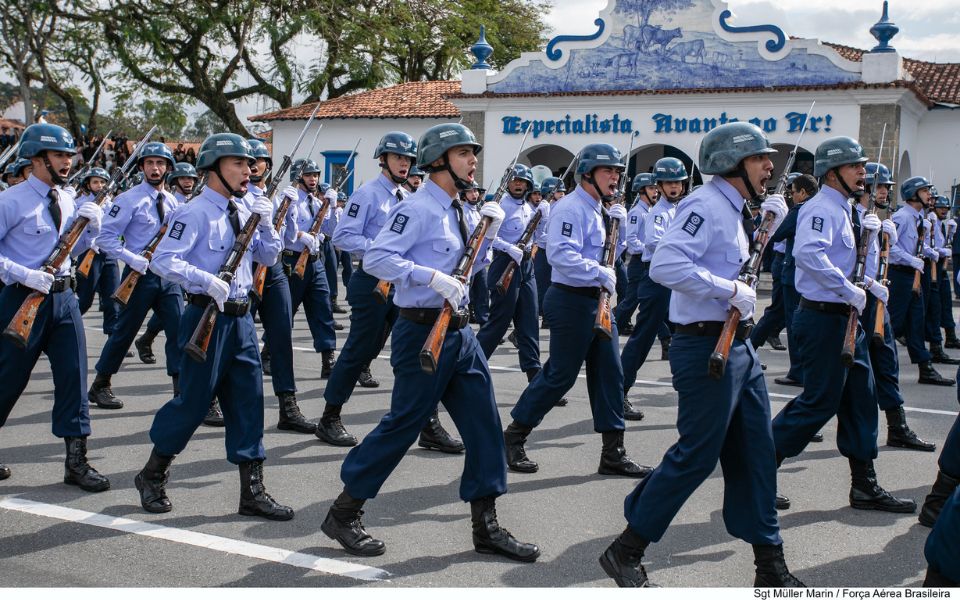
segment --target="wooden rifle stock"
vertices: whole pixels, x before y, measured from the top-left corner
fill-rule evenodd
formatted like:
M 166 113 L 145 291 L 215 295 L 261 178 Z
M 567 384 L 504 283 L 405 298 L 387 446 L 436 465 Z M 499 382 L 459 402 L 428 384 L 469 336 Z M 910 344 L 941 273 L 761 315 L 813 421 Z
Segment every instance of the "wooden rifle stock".
M 314 220 L 309 230 L 309 234 L 317 237 L 329 206 L 329 200 L 325 195 L 321 206 L 314 218 Z M 294 274 L 301 279 L 303 278 L 310 254 L 308 248 L 303 248 L 299 256 L 294 269 Z M 310 199 L 312 203 L 312 196 Z
M 115 301 L 125 307 L 128 303 L 134 289 L 142 276 L 140 273 L 131 268 L 129 272 L 112 296 Z M 163 223 L 158 231 L 139 255 L 145 258 L 149 262 L 167 229 L 167 223 Z
M 76 270 L 76 275 L 86 278 L 88 277 L 92 267 L 92 263 L 97 253 L 92 249 L 88 249 Z
M 184 352 L 193 360 L 197 362 L 202 363 L 206 361 L 206 355 L 213 333 L 217 319 L 218 311 L 217 305 L 211 300 L 209 304 L 205 307 L 204 311 L 189 341 L 184 347 Z
M 708 360 L 707 370 L 709 376 L 715 379 L 721 379 L 725 373 L 725 368 L 740 319 L 742 315 L 738 309 L 731 307 L 716 345 Z M 743 266 L 737 280 L 753 288 L 756 283 L 764 252 L 769 238 L 769 230 L 775 218 L 774 212 L 766 212 L 762 220 L 748 260 Z
M 613 335 L 612 313 L 609 306 L 610 294 L 607 290 L 601 287 L 594 327 L 594 333 L 608 340 L 612 339 Z M 611 217 L 607 235 L 607 242 L 603 250 L 602 262 L 606 267 L 613 268 L 616 260 L 619 231 L 619 220 Z
M 543 215 L 538 209 L 531 218 L 516 245 L 525 252 L 525 248 L 529 243 Z M 517 263 L 511 260 L 507 265 L 497 282 L 496 287 L 500 294 L 505 295 L 512 282 L 512 279 L 517 267 Z M 532 251 L 530 257 L 532 260 Z
M 889 235 L 882 232 L 879 259 L 879 268 L 877 278 L 883 285 L 888 285 L 887 277 L 889 265 L 888 259 L 889 253 Z M 885 305 L 882 301 L 878 300 L 876 304 L 872 341 L 875 344 L 882 344 L 884 339 Z
M 267 270 L 267 266 L 257 263 L 254 270 L 253 281 L 250 293 L 257 302 L 262 301 Z M 285 196 L 278 207 L 274 219 L 274 228 L 279 231 L 288 211 L 291 201 L 290 196 Z
M 931 283 L 936 284 L 938 281 L 938 276 L 937 274 L 938 270 L 939 258 L 930 261 L 931 267 Z M 931 248 L 934 248 L 935 242 L 935 238 L 933 229 L 933 225 L 931 224 L 929 236 L 930 244 Z
M 852 367 L 854 363 L 855 353 L 856 335 L 858 324 L 859 312 L 855 307 L 851 306 L 845 331 L 843 347 L 841 353 L 841 360 L 844 366 L 848 368 Z
M 375 299 L 382 304 L 386 303 L 393 285 L 388 281 L 384 280 L 380 280 L 374 290 Z

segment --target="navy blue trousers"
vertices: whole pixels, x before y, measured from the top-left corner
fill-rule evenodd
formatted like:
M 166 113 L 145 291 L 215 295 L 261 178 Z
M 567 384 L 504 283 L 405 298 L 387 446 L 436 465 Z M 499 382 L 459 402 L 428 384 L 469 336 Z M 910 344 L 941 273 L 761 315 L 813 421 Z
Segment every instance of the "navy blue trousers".
M 213 397 L 219 399 L 225 422 L 225 444 L 228 461 L 235 464 L 266 458 L 262 442 L 264 417 L 262 371 L 255 328 L 252 317 L 249 313 L 242 317 L 218 314 L 205 362 L 199 364 L 183 353 L 180 366 L 180 382 L 181 394 L 164 404 L 156 414 L 150 432 L 150 438 L 159 454 L 172 457 L 182 452 L 206 415 Z M 181 346 L 188 342 L 203 312 L 202 308 L 189 304 L 183 315 L 178 337 Z
M 328 238 L 321 246 L 321 251 L 323 255 L 324 265 L 324 271 L 326 276 L 331 299 L 335 299 L 339 297 L 339 288 L 337 275 L 338 271 L 338 261 L 335 248 Z
M 615 261 L 614 268 L 616 276 L 615 291 L 618 298 L 626 295 L 627 283 L 627 269 L 623 260 L 624 256 L 622 253 Z
M 269 339 L 269 347 L 272 385 L 275 395 L 288 392 L 295 393 L 297 389 L 294 376 L 292 338 L 293 314 L 289 279 L 283 269 L 283 263 L 279 261 L 267 269 L 264 285 L 262 301 L 257 307 L 265 334 Z
M 182 347 L 177 342 L 177 335 L 181 316 L 183 312 L 183 298 L 181 288 L 172 282 L 163 280 L 153 272 L 147 271 L 139 280 L 131 295 L 128 304 L 121 309 L 114 331 L 108 338 L 95 367 L 98 374 L 112 375 L 118 372 L 146 317 L 148 311 L 152 308 L 162 321 L 166 336 L 165 349 L 167 374 L 171 376 L 178 374 Z M 126 266 L 122 274 L 125 279 L 130 269 Z
M 841 455 L 863 461 L 873 460 L 877 455 L 877 430 L 878 424 L 877 401 L 866 336 L 859 326 L 856 339 L 854 365 L 850 369 L 844 367 L 840 359 L 848 316 L 840 314 L 831 314 L 801 307 L 797 310 L 794 319 L 804 373 L 817 374 L 806 379 L 803 392 L 788 403 L 773 420 L 773 432 L 777 452 L 781 457 L 790 458 L 801 453 L 815 433 L 819 432 L 834 415 L 838 420 L 837 444 Z
M 773 545 L 782 544 L 775 505 L 776 483 L 776 462 L 770 418 L 770 404 L 760 364 L 752 345 L 734 340 L 722 379 L 716 380 L 707 374 L 706 366 L 717 341 L 717 337 L 702 337 L 678 334 L 674 336 L 670 350 L 670 363 L 674 387 L 678 393 L 678 441 L 668 450 L 653 473 L 641 481 L 624 501 L 624 513 L 631 529 L 650 542 L 659 541 L 672 520 L 689 497 L 711 475 L 719 460 L 724 478 L 723 519 L 729 534 L 752 544 Z
M 784 328 L 786 323 L 783 292 L 781 279 L 783 267 L 784 254 L 779 252 L 773 252 L 773 258 L 771 266 L 772 283 L 771 302 L 755 325 L 750 338 L 755 348 L 762 346 L 769 337 L 776 335 Z
M 516 269 L 508 289 L 502 294 L 496 289 L 496 284 L 509 263 L 514 261 L 508 254 L 496 251 L 492 262 L 488 268 L 487 284 L 490 291 L 491 302 L 489 319 L 479 330 L 476 337 L 487 359 L 492 355 L 512 322 L 515 324 L 515 335 L 519 349 L 518 353 L 520 368 L 525 371 L 540 368 L 539 331 L 536 286 L 532 262 L 525 258 Z
M 941 471 L 954 478 L 960 478 L 960 416 L 958 416 L 954 423 L 945 440 L 938 461 L 938 465 Z M 958 391 L 958 401 L 960 401 L 960 391 Z
M 76 296 L 70 289 L 48 296 L 40 305 L 26 348 L 22 350 L 5 338 L 0 339 L 0 428 L 4 425 L 11 411 L 25 389 L 41 352 L 49 357 L 54 389 L 54 400 L 52 414 L 52 433 L 60 438 L 87 436 L 91 434 L 87 395 L 87 360 L 85 334 Z M 18 285 L 6 285 L 0 293 L 0 327 L 6 327 L 32 290 Z
M 120 276 L 117 261 L 113 259 L 108 259 L 103 253 L 99 253 L 94 256 L 88 277 L 77 277 L 77 293 L 81 315 L 85 315 L 92 305 L 94 294 L 99 294 L 100 304 L 100 309 L 103 315 L 102 330 L 104 334 L 110 335 L 115 327 L 119 314 L 119 305 L 112 299 L 112 295 L 120 285 Z
M 147 324 L 146 331 L 156 334 L 160 333 L 164 330 L 163 325 L 162 319 L 156 314 L 158 313 L 153 312 Z
M 618 329 L 622 330 L 625 326 L 629 324 L 638 305 L 638 285 L 643 276 L 643 272 L 648 270 L 649 265 L 642 262 L 640 255 L 631 255 L 627 265 L 627 284 L 623 295 L 618 295 L 618 301 L 614 313 L 618 325 Z
M 905 404 L 899 386 L 899 363 L 896 344 L 889 318 L 889 314 L 884 309 L 884 335 L 882 344 L 875 343 L 872 339 L 875 325 L 875 317 L 878 304 L 875 297 L 868 293 L 866 308 L 859 320 L 867 338 L 870 360 L 873 373 L 878 404 L 879 408 L 884 411 L 899 408 Z
M 925 298 L 922 292 L 918 295 L 912 292 L 914 277 L 913 272 L 906 272 L 895 269 L 891 266 L 888 273 L 890 298 L 889 305 L 890 320 L 895 336 L 899 337 L 904 336 L 907 341 L 907 347 L 911 362 L 915 364 L 929 362 L 932 358 L 924 343 Z
M 925 544 L 924 555 L 929 565 L 945 577 L 955 582 L 960 582 L 960 488 L 957 488 L 945 504 Z
M 469 293 L 469 305 L 478 324 L 482 327 L 489 319 L 490 312 L 489 291 L 487 283 L 488 272 L 486 267 L 472 275 Z
M 934 262 L 928 261 L 922 281 L 925 304 L 924 322 L 925 328 L 924 334 L 926 341 L 936 344 L 942 344 L 943 338 L 940 328 L 941 324 L 941 311 L 940 288 L 944 283 L 942 277 L 943 273 Z M 937 269 L 937 281 L 933 281 L 932 275 L 933 269 Z
M 383 484 L 416 440 L 423 426 L 438 404 L 442 402 L 453 421 L 465 446 L 465 461 L 459 489 L 460 498 L 465 501 L 504 494 L 507 489 L 507 473 L 503 435 L 492 382 L 487 363 L 470 327 L 448 332 L 443 342 L 438 368 L 433 375 L 425 373 L 420 366 L 419 353 L 433 326 L 414 323 L 401 317 L 393 327 L 391 362 L 395 379 L 389 411 L 369 434 L 346 455 L 341 470 L 341 478 L 349 495 L 359 499 L 375 498 Z
M 956 327 L 956 323 L 953 314 L 952 304 L 953 298 L 951 292 L 952 287 L 949 280 L 950 272 L 946 269 L 945 264 L 941 264 L 939 272 L 940 283 L 939 288 L 940 310 L 940 326 L 947 331 L 955 331 Z
M 655 340 L 664 320 L 668 317 L 671 293 L 669 289 L 653 281 L 649 276 L 649 264 L 648 262 L 639 282 L 637 295 L 638 301 L 638 318 L 633 332 L 628 339 L 622 350 L 621 359 L 624 376 L 623 381 L 623 389 L 628 390 L 635 384 L 637 373 L 642 366 Z
M 796 339 L 796 331 L 794 327 L 793 322 L 796 310 L 799 304 L 800 296 L 793 284 L 783 283 L 781 287 L 782 291 L 784 304 L 785 326 L 787 332 L 788 350 L 790 365 L 787 377 L 791 379 L 802 383 L 804 379 L 799 351 L 799 345 Z
M 960 301 L 960 283 L 958 283 L 957 278 L 960 273 L 960 254 L 952 254 L 952 277 L 951 281 L 954 297 Z
M 543 303 L 545 295 L 550 286 L 552 277 L 552 268 L 548 261 L 546 253 L 546 248 L 538 248 L 534 259 L 534 269 L 536 282 L 538 301 L 538 313 L 543 316 Z M 471 303 L 473 298 L 471 294 Z
M 342 282 L 345 288 L 348 286 L 351 277 L 354 271 L 351 254 L 342 250 L 338 250 L 337 259 L 341 269 Z
M 593 331 L 599 299 L 576 294 L 551 285 L 544 300 L 544 314 L 550 326 L 550 356 L 539 373 L 523 392 L 511 413 L 512 419 L 530 428 L 539 425 L 543 418 L 574 385 L 582 365 L 586 364 L 586 379 L 595 432 L 624 431 L 622 373 L 618 352 L 619 346 L 615 320 L 612 339 L 607 341 Z
M 330 351 L 336 349 L 336 336 L 329 287 L 323 263 L 319 260 L 308 262 L 302 279 L 292 272 L 300 255 L 296 254 L 292 256 L 284 255 L 282 259 L 291 274 L 289 276 L 292 311 L 295 315 L 302 303 L 305 309 L 306 317 L 316 352 Z
M 352 276 L 347 287 L 347 300 L 351 306 L 349 331 L 347 339 L 340 352 L 324 391 L 324 399 L 328 404 L 343 405 L 348 401 L 365 366 L 376 357 L 383 347 L 397 317 L 398 310 L 393 303 L 392 293 L 385 304 L 375 299 L 374 292 L 379 280 L 359 268 Z

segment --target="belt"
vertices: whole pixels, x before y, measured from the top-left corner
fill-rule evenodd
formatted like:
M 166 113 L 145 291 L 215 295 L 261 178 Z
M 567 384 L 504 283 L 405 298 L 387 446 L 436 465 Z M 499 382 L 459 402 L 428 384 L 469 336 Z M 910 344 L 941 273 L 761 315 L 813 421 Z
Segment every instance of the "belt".
M 54 293 L 58 293 L 73 289 L 74 283 L 74 278 L 71 276 L 64 276 L 60 277 L 56 277 L 49 291 L 50 294 Z M 13 284 L 13 285 L 32 292 L 37 290 L 18 283 Z
M 802 297 L 800 300 L 800 305 L 802 308 L 806 308 L 830 314 L 850 315 L 851 306 L 845 303 L 839 303 L 820 301 L 815 301 Z
M 224 304 L 223 314 L 231 316 L 241 317 L 246 315 L 249 312 L 250 304 L 248 300 L 238 300 L 234 301 L 228 300 Z M 210 296 L 198 294 L 192 294 L 189 300 L 191 304 L 205 309 L 212 300 Z
M 433 325 L 439 317 L 442 309 L 426 308 L 399 308 L 399 316 L 405 319 L 421 325 Z M 465 310 L 463 311 L 453 311 L 449 324 L 449 329 L 460 330 L 469 325 L 469 312 Z
M 282 258 L 296 258 L 298 259 L 301 254 L 301 251 L 282 250 Z M 320 255 L 319 252 L 316 254 L 308 254 L 308 264 L 312 263 L 319 259 Z
M 688 324 L 676 325 L 675 329 L 676 333 L 680 334 L 705 337 L 719 337 L 724 327 L 724 322 L 720 321 L 701 321 Z M 745 341 L 749 338 L 754 326 L 753 319 L 745 321 L 741 321 L 738 326 L 734 335 L 735 339 Z
M 578 295 L 592 298 L 599 299 L 602 291 L 602 288 L 598 286 L 594 287 L 578 287 L 555 282 L 551 284 L 561 290 Z
M 889 268 L 895 271 L 913 274 L 917 270 L 912 267 L 904 265 L 888 264 Z

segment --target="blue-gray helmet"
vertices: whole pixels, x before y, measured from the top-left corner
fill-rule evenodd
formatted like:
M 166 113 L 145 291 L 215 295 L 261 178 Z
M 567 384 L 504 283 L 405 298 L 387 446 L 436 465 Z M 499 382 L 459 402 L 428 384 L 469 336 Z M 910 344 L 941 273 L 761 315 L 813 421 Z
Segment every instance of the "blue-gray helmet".
M 788 187 L 791 186 L 794 181 L 795 180 L 803 174 L 799 172 L 792 172 L 787 175 L 785 182 Z
M 347 194 L 346 193 L 342 191 L 338 191 L 338 202 L 345 202 L 348 198 Z
M 171 180 L 183 177 L 189 177 L 196 180 L 199 179 L 198 173 L 192 164 L 184 162 L 179 162 L 174 165 L 174 167 L 169 176 Z
M 546 197 L 552 193 L 557 192 L 565 192 L 566 190 L 564 183 L 559 177 L 546 177 L 541 183 L 540 191 L 542 196 Z
M 527 182 L 527 187 L 525 195 L 535 188 L 535 183 L 530 168 L 525 165 L 519 163 L 514 165 L 513 171 L 512 180 L 517 179 Z
M 861 146 L 855 139 L 845 136 L 837 136 L 823 141 L 815 150 L 814 177 L 823 177 L 831 170 L 849 164 L 863 164 L 869 161 Z
M 631 192 L 638 193 L 643 191 L 645 187 L 657 185 L 653 173 L 642 172 L 635 175 L 631 188 Z
M 331 189 L 331 185 L 327 182 L 323 182 L 318 185 L 318 189 L 320 194 L 324 194 L 329 190 Z M 304 173 L 309 173 L 313 171 L 311 171 L 304 171 Z
M 272 166 L 272 156 L 266 144 L 260 138 L 251 138 L 246 140 L 251 148 L 251 155 L 256 159 L 263 159 L 267 160 L 268 164 Z
M 933 188 L 933 184 L 927 179 L 921 176 L 915 176 L 908 179 L 901 184 L 900 193 L 900 197 L 905 201 L 909 201 L 914 200 L 919 201 L 918 192 L 923 189 Z
M 426 177 L 427 173 L 418 166 L 414 164 L 410 168 L 408 172 L 408 178 L 411 177 L 418 176 L 422 178 Z
M 138 154 L 137 165 L 142 167 L 143 161 L 148 157 L 157 157 L 165 159 L 168 164 L 168 169 L 173 169 L 175 162 L 172 153 L 165 143 L 157 142 L 149 142 L 143 145 L 143 146 Z
M 56 151 L 76 154 L 76 149 L 74 138 L 66 129 L 57 125 L 45 123 L 31 125 L 24 130 L 20 137 L 17 157 L 23 159 L 30 159 L 45 151 Z
M 95 177 L 103 179 L 106 182 L 110 181 L 110 175 L 105 169 L 98 167 L 94 167 L 85 171 L 80 178 L 80 184 L 85 185 L 89 179 Z
M 31 166 L 31 162 L 30 159 L 24 158 L 20 158 L 9 163 L 4 170 L 3 175 L 3 181 L 6 182 L 9 176 L 19 177 L 22 176 L 24 169 Z
M 626 169 L 621 153 L 615 146 L 604 143 L 587 144 L 581 151 L 579 157 L 576 170 L 576 174 L 580 176 L 591 173 L 595 168 L 603 166 L 611 167 L 622 170 Z
M 385 134 L 381 139 L 375 150 L 373 158 L 379 158 L 386 153 L 391 153 L 408 157 L 415 160 L 417 157 L 417 144 L 413 137 L 404 132 L 398 131 L 392 131 Z
M 677 158 L 671 157 L 665 157 L 658 160 L 654 166 L 654 178 L 656 182 L 670 182 L 687 181 L 688 175 L 685 166 L 682 161 Z
M 210 170 L 220 158 L 231 156 L 245 158 L 249 160 L 253 160 L 252 150 L 248 142 L 241 136 L 231 133 L 219 133 L 208 136 L 201 144 L 197 158 L 196 166 L 197 170 Z
M 321 170 L 318 164 L 312 159 L 296 159 L 293 163 L 290 169 L 289 180 L 292 182 L 298 181 L 302 175 L 308 174 L 321 173 Z
M 777 152 L 770 144 L 765 134 L 756 126 L 750 123 L 742 122 L 735 122 L 718 126 L 706 134 L 701 142 L 698 164 L 702 173 L 712 175 L 728 175 L 737 170 L 743 160 L 751 156 L 772 154 Z
M 950 200 L 946 196 L 942 195 L 938 195 L 934 201 L 934 208 L 950 208 Z
M 886 166 L 881 163 L 873 162 L 868 162 L 866 165 L 866 172 L 865 181 L 866 185 L 873 185 L 876 183 L 880 185 L 892 185 L 896 183 L 891 177 L 890 171 Z
M 446 152 L 452 148 L 463 145 L 472 146 L 476 155 L 482 151 L 482 145 L 478 143 L 472 131 L 468 128 L 458 123 L 446 123 L 433 126 L 422 135 L 417 146 L 417 154 L 416 165 L 428 173 L 435 169 L 430 165 L 437 160 L 445 156 Z

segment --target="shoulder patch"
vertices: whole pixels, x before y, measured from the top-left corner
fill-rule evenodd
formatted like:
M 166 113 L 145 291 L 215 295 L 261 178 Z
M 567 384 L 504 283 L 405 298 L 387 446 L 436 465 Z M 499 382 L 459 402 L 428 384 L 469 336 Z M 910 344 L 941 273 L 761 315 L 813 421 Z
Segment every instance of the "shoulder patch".
M 572 237 L 572 224 L 567 222 L 563 222 L 562 225 L 561 234 L 567 237 Z
M 812 220 L 812 229 L 821 232 L 823 231 L 824 219 L 821 217 L 814 217 Z
M 409 220 L 408 216 L 398 212 L 390 228 L 391 231 L 398 234 L 402 234 Z
M 110 211 L 108 213 L 110 217 L 116 217 L 119 212 L 121 208 L 119 205 L 114 204 Z
M 660 225 L 664 224 L 663 223 L 663 216 L 662 214 L 659 214 L 655 215 L 654 220 L 655 224 Z
M 185 229 L 185 224 L 179 221 L 175 221 L 172 226 L 170 230 L 169 237 L 173 239 L 180 240 Z
M 691 236 L 695 236 L 704 222 L 704 218 L 695 212 L 692 212 L 684 223 L 682 229 Z
M 356 217 L 358 213 L 359 209 L 359 205 L 355 203 L 351 203 L 347 213 L 349 217 Z
M 630 217 L 630 223 L 632 224 L 636 224 L 637 222 L 637 217 L 638 216 L 634 215 Z

